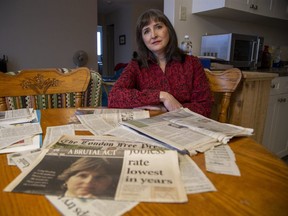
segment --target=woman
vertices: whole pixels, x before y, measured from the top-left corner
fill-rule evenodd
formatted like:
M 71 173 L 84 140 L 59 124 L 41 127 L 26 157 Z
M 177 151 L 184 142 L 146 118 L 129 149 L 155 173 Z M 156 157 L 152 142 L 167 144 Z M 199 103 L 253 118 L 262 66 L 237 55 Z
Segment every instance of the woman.
M 136 31 L 136 38 L 138 46 L 137 59 L 133 59 L 125 68 L 122 74 L 113 87 L 109 94 L 108 103 L 108 107 L 113 108 L 131 108 L 151 106 L 156 107 L 161 107 L 168 111 L 172 111 L 182 107 L 186 107 L 193 111 L 203 115 L 209 117 L 211 110 L 212 102 L 212 98 L 208 82 L 201 64 L 198 58 L 185 55 L 178 47 L 178 43 L 176 33 L 172 25 L 166 16 L 161 11 L 154 9 L 149 9 L 140 16 L 137 22 Z
M 116 179 L 113 179 L 113 175 L 120 176 L 121 168 L 115 170 L 115 166 L 113 167 L 110 162 L 106 159 L 98 158 L 91 158 L 87 157 L 85 158 L 81 158 L 74 162 L 70 167 L 63 171 L 63 173 L 58 176 L 58 179 L 64 181 L 63 188 L 65 192 L 64 196 L 72 197 L 85 198 L 97 198 L 102 197 L 109 198 L 113 198 L 115 193 L 116 187 Z

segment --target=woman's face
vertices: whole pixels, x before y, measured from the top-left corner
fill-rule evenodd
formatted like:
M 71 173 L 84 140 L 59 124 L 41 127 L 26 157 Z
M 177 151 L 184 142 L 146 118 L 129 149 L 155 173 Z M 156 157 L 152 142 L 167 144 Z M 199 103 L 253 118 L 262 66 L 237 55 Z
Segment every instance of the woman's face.
M 67 185 L 67 190 L 69 195 L 77 197 L 86 197 L 84 198 L 94 197 L 98 195 L 100 195 L 106 191 L 111 184 L 112 182 L 112 177 L 106 174 L 106 173 L 103 169 L 99 169 L 101 170 L 95 171 L 87 170 L 81 171 L 70 177 L 66 183 Z
M 152 20 L 151 21 L 148 25 L 143 27 L 142 32 L 142 37 L 145 44 L 147 48 L 151 51 L 157 56 L 165 56 L 165 49 L 169 41 L 169 35 L 167 26 L 163 23 L 161 22 L 156 22 Z

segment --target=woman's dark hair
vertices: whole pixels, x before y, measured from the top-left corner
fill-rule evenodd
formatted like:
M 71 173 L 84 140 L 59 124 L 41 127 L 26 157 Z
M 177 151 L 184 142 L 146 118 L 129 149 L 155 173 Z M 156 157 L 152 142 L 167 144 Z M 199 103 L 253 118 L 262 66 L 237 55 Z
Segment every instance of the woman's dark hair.
M 59 180 L 66 181 L 72 176 L 81 171 L 86 170 L 93 170 L 97 171 L 98 170 L 103 169 L 109 173 L 109 167 L 110 163 L 106 160 L 101 158 L 94 158 L 84 157 L 86 158 L 81 158 L 77 160 L 68 168 L 63 171 L 58 177 Z
M 172 60 L 183 61 L 184 61 L 184 53 L 179 49 L 177 36 L 175 30 L 172 25 L 168 18 L 167 18 L 163 12 L 157 9 L 150 9 L 141 14 L 137 21 L 136 28 L 136 40 L 138 47 L 138 62 L 141 67 L 148 67 L 148 59 L 152 59 L 150 60 L 157 62 L 156 58 L 153 54 L 146 46 L 143 40 L 142 35 L 142 31 L 143 27 L 148 26 L 151 21 L 160 22 L 161 22 L 167 27 L 169 36 L 169 41 L 167 45 L 165 50 L 166 54 L 166 61 L 168 62 Z
M 103 171 L 109 176 L 113 179 L 112 180 L 111 184 L 103 194 L 97 194 L 96 191 L 92 191 L 93 194 L 107 199 L 111 199 L 111 197 L 114 197 L 122 168 L 122 164 L 123 160 L 122 158 L 97 158 L 83 157 L 76 160 L 57 177 L 57 179 L 65 183 L 61 185 L 61 187 L 64 193 L 67 189 L 67 186 L 66 181 L 72 176 L 73 176 L 79 172 L 84 171 Z

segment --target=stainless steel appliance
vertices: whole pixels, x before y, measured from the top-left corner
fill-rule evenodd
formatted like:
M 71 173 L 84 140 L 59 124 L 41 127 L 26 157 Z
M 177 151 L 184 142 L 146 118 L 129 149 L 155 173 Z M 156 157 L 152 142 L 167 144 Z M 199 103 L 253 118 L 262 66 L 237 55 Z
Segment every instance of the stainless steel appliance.
M 263 46 L 264 38 L 259 36 L 247 35 L 232 33 L 226 33 L 228 34 L 206 35 L 202 36 L 201 49 L 201 56 L 213 57 L 216 59 L 222 60 L 235 67 L 242 68 L 256 69 L 256 68 L 261 66 L 261 58 Z

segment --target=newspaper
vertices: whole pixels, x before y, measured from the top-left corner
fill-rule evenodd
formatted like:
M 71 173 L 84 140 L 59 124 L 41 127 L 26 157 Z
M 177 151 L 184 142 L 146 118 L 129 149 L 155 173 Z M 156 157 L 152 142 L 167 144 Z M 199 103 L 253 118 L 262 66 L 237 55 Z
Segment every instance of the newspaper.
M 232 175 L 237 176 L 241 176 L 240 171 L 236 163 L 236 159 L 234 154 L 230 147 L 227 145 L 223 145 L 212 149 L 204 153 L 205 159 L 206 170 L 210 172 L 215 172 L 213 173 Z
M 3 111 L 0 112 L 0 154 L 2 153 L 19 152 L 17 151 L 29 150 L 37 148 L 40 148 L 41 144 L 42 135 L 42 130 L 39 121 L 40 116 L 40 112 L 28 108 L 26 109 L 22 109 Z
M 164 148 L 163 144 L 160 142 L 154 139 L 152 139 L 144 135 L 142 135 L 138 133 L 134 130 L 124 126 L 120 125 L 107 132 L 103 135 L 114 136 L 121 139 L 129 140 L 138 141 L 149 144 L 153 146 L 157 146 L 163 148 Z
M 156 146 L 143 142 L 143 140 L 136 137 L 136 140 L 126 140 L 122 138 L 118 137 L 104 136 L 81 136 L 77 135 L 73 136 L 63 135 L 58 141 L 46 147 L 49 148 L 59 149 L 64 148 L 88 148 L 100 150 L 123 150 L 127 149 L 142 150 L 160 149 L 164 150 L 164 148 L 160 146 Z M 211 191 L 215 191 L 215 188 L 196 164 L 189 156 L 185 155 L 179 155 L 181 177 L 185 187 L 187 193 L 195 193 Z M 31 165 L 35 157 L 41 153 L 39 148 L 39 150 L 27 151 L 19 153 L 11 154 L 10 158 L 22 171 Z
M 9 162 L 10 160 L 10 164 L 16 165 L 21 171 L 28 168 L 35 160 L 39 155 L 41 153 L 41 149 L 40 148 L 38 149 L 31 150 L 18 152 L 16 153 L 12 153 L 7 155 L 8 159 Z
M 79 198 L 91 198 L 126 201 L 163 202 L 163 203 L 172 202 L 178 203 L 187 202 L 187 197 L 180 175 L 178 160 L 178 155 L 176 151 L 166 150 L 101 150 L 82 148 L 67 148 L 59 149 L 44 149 L 30 168 L 25 170 L 6 187 L 3 191 L 49 195 L 63 196 Z
M 47 127 L 46 130 L 46 134 L 43 143 L 43 147 L 45 147 L 52 143 L 54 143 L 64 134 L 70 135 L 74 135 L 75 133 L 74 126 L 70 124 L 68 125 L 55 126 Z
M 2 149 L 0 149 L 0 154 L 6 153 L 19 152 L 27 150 L 31 150 L 36 149 L 41 147 L 42 139 L 42 135 L 38 135 L 40 134 L 27 138 L 23 139 L 9 146 Z
M 95 135 L 101 135 L 110 130 L 118 126 L 120 122 L 124 121 L 140 119 L 145 118 L 149 118 L 150 116 L 149 111 L 137 109 L 91 109 L 93 110 L 85 109 L 78 109 L 75 114 L 78 119 L 84 127 L 88 129 L 89 131 Z
M 126 212 L 130 210 L 138 204 L 138 202 L 116 201 L 111 200 L 89 199 L 83 199 L 67 197 L 59 196 L 60 197 L 47 195 L 46 198 L 60 211 L 62 215 L 67 216 L 121 216 Z
M 26 124 L 21 124 L 13 125 L 2 128 L 0 128 L 0 153 L 5 153 L 10 152 L 17 151 L 16 145 L 17 147 L 22 146 L 21 150 L 23 150 L 23 146 L 28 146 L 27 150 L 32 148 L 33 150 L 33 144 L 32 137 L 34 137 L 37 135 L 42 134 L 42 129 L 40 124 L 38 123 L 24 123 Z M 41 147 L 39 146 L 40 142 L 39 141 L 38 147 Z
M 200 193 L 204 192 L 217 191 L 217 190 L 212 183 L 205 175 L 202 171 L 192 159 L 187 155 L 181 155 L 179 154 L 180 161 L 180 165 L 181 177 L 187 194 L 191 194 Z
M 46 146 L 46 148 L 52 148 L 56 149 L 65 148 L 88 148 L 100 150 L 124 150 L 129 149 L 142 150 L 148 149 L 155 150 L 160 149 L 165 150 L 165 149 L 162 145 L 162 147 L 156 145 L 152 145 L 152 143 L 147 143 L 140 140 L 139 141 L 135 140 L 124 139 L 122 138 L 110 136 L 94 136 L 88 135 L 90 136 L 77 135 L 71 136 L 73 135 L 62 135 L 56 142 L 50 144 L 50 145 Z
M 87 216 L 110 215 L 112 216 L 117 215 L 121 215 L 125 212 L 129 210 L 133 207 L 139 203 L 137 202 L 125 202 L 108 200 L 86 199 L 82 199 L 59 196 L 60 197 L 47 195 L 47 199 L 64 215 L 70 216 L 77 215 L 76 208 L 78 212 L 80 212 Z M 179 155 L 181 177 L 187 194 L 199 193 L 203 192 L 216 191 L 215 187 L 213 185 L 192 159 L 186 155 Z M 27 169 L 32 163 L 32 159 L 35 159 L 35 155 L 40 153 L 40 150 L 36 151 L 28 151 L 11 155 L 10 157 L 21 170 Z M 84 136 L 77 136 L 78 138 L 82 137 L 82 140 L 86 140 Z M 120 127 L 121 131 L 125 130 L 124 127 Z M 140 141 L 143 139 L 135 137 Z M 140 149 L 144 146 L 139 145 Z M 64 145 L 68 145 L 66 141 Z M 78 144 L 81 142 L 74 142 Z M 62 148 L 59 145 L 58 148 Z M 73 140 L 75 141 L 76 136 Z M 130 131 L 132 133 L 136 132 Z M 125 147 L 129 147 L 128 145 Z
M 119 123 L 120 124 L 133 129 L 137 131 L 161 142 L 167 147 L 178 150 L 181 153 L 188 153 L 191 155 L 197 154 L 197 152 L 204 152 L 215 146 L 223 144 L 227 144 L 230 139 L 235 136 L 247 136 L 252 135 L 254 129 L 240 127 L 230 124 L 221 123 L 205 117 L 193 112 L 186 108 L 182 108 L 175 111 L 169 112 L 153 117 L 147 119 L 131 120 Z
M 26 122 L 30 122 L 37 118 L 36 112 L 31 108 L 25 108 L 21 109 L 9 110 L 4 111 L 0 111 L 0 126 L 10 124 L 17 124 Z

